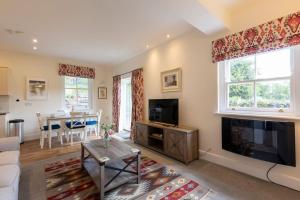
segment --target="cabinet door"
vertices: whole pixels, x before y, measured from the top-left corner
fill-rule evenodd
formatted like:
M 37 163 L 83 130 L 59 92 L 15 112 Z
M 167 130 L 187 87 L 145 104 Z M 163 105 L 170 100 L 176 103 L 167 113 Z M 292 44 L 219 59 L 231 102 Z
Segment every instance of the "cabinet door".
M 0 138 L 3 137 L 4 137 L 6 136 L 5 129 L 6 131 L 5 127 L 6 123 L 5 119 L 5 115 L 0 115 Z
M 186 143 L 187 145 L 186 138 L 186 133 L 170 130 L 165 129 L 164 131 L 165 141 L 165 147 L 164 149 L 166 154 L 172 157 L 181 161 L 185 162 L 186 156 Z
M 142 124 L 136 124 L 136 129 L 137 133 L 136 138 L 136 143 L 143 145 L 148 145 L 148 135 L 147 126 Z
M 9 95 L 8 86 L 8 68 L 0 67 L 0 95 Z

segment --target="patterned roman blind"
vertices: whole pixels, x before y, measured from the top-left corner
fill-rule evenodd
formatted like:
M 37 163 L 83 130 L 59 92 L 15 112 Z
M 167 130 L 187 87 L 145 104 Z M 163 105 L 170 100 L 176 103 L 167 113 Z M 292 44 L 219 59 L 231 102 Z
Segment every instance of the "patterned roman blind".
M 234 58 L 245 56 L 257 53 L 264 52 L 277 49 L 295 45 L 300 44 L 300 12 L 297 12 L 284 17 L 282 17 L 277 19 L 243 31 L 221 38 L 212 42 L 212 59 L 213 63 Z
M 59 64 L 59 75 L 62 76 L 66 76 L 79 77 L 84 78 L 95 79 L 95 69 L 93 68 L 79 66 L 67 64 Z

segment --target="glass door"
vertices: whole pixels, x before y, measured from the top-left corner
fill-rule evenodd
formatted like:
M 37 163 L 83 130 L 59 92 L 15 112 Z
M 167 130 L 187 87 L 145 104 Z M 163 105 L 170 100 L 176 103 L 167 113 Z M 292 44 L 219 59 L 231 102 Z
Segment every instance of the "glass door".
M 131 129 L 131 123 L 132 105 L 132 101 L 131 82 L 131 74 L 126 74 L 121 77 L 121 96 L 120 115 L 119 130 L 122 131 L 130 131 Z

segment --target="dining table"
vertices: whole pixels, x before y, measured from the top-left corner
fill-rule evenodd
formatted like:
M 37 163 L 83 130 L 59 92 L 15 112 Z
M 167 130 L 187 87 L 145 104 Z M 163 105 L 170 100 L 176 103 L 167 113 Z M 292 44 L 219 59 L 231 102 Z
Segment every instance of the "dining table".
M 49 147 L 51 147 L 52 133 L 52 127 L 53 123 L 57 123 L 58 122 L 61 124 L 65 123 L 67 121 L 76 120 L 80 120 L 84 119 L 84 120 L 88 119 L 92 119 L 94 118 L 98 119 L 98 114 L 78 114 L 74 115 L 68 114 L 52 114 L 48 116 L 46 116 L 45 122 L 46 120 L 46 124 L 49 128 Z

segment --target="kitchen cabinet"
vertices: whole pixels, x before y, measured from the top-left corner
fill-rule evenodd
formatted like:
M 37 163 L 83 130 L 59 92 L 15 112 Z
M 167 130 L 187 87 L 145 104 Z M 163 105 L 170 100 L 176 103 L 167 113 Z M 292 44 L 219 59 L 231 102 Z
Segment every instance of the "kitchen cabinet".
M 4 114 L 0 113 L 0 138 L 2 137 L 6 137 L 6 114 Z
M 0 67 L 0 95 L 10 95 L 9 86 L 9 73 L 10 75 L 9 71 L 9 68 L 4 67 Z

